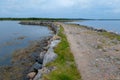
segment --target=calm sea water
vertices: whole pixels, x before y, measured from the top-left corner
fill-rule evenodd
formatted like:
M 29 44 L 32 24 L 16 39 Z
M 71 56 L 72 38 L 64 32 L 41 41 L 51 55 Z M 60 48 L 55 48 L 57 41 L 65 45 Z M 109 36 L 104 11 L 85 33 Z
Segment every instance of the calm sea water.
M 114 32 L 120 33 L 120 21 L 99 21 L 95 20 L 97 21 L 91 20 L 87 21 L 85 21 L 73 22 L 71 23 L 77 23 L 77 24 L 89 26 L 95 28 L 99 29 L 103 29 Z
M 13 52 L 18 49 L 26 47 L 29 45 L 30 41 L 39 40 L 44 37 L 51 36 L 52 34 L 50 30 L 49 31 L 48 27 L 40 26 L 35 26 L 23 25 L 17 24 L 20 22 L 16 21 L 0 21 L 0 65 L 3 65 L 10 64 L 11 59 L 12 55 Z

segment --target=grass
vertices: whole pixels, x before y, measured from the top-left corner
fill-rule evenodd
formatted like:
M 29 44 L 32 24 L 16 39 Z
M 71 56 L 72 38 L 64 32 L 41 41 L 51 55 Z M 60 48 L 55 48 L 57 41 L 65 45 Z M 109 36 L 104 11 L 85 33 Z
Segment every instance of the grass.
M 56 54 L 57 52 L 58 57 L 55 61 L 50 63 L 47 65 L 48 67 L 53 66 L 57 67 L 55 68 L 57 69 L 48 74 L 43 76 L 43 80 L 81 80 L 81 77 L 77 69 L 76 65 L 74 61 L 74 58 L 70 50 L 69 43 L 68 44 L 67 39 L 65 35 L 66 34 L 63 34 L 64 29 L 63 28 L 61 25 L 58 35 L 59 36 L 61 37 L 61 41 L 54 50 L 55 52 Z
M 103 32 L 101 33 L 104 37 L 105 36 L 111 39 L 116 39 L 120 41 L 120 35 L 114 33 L 108 32 Z

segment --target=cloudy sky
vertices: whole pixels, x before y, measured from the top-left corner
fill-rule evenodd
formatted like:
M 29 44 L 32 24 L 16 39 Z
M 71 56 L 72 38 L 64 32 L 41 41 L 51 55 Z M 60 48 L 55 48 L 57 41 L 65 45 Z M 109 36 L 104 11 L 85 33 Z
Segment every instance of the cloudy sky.
M 120 0 L 0 0 L 0 17 L 49 17 L 64 18 L 103 18 L 101 19 L 109 18 L 107 19 L 114 18 L 120 18 Z

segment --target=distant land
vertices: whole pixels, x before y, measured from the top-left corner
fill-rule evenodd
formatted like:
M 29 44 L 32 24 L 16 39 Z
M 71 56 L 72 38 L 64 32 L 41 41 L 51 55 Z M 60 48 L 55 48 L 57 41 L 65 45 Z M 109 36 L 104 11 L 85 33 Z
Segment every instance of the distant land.
M 77 18 L 37 18 L 31 17 L 29 18 L 0 18 L 0 20 L 45 20 L 52 21 L 50 20 L 55 21 L 61 21 L 74 20 L 87 20 L 89 19 Z
M 81 20 L 120 20 L 120 19 L 92 19 L 78 18 L 37 18 L 33 17 L 27 18 L 13 18 L 7 17 L 9 18 L 0 18 L 0 20 L 40 20 L 45 21 L 43 20 L 48 21 L 68 21 Z

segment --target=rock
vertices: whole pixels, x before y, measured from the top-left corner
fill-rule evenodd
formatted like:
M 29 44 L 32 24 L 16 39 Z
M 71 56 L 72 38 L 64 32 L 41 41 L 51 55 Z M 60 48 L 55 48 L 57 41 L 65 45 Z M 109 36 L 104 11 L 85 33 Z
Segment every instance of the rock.
M 61 38 L 59 36 L 55 35 L 54 37 L 53 35 L 53 40 L 60 40 Z
M 38 70 L 38 72 L 34 79 L 32 80 L 41 80 L 42 74 L 42 69 L 40 70 Z
M 32 59 L 41 64 L 43 63 L 43 58 L 40 58 L 39 53 L 34 53 L 30 55 Z
M 42 64 L 39 64 L 37 61 L 31 68 L 29 71 L 30 72 L 37 72 L 39 71 L 37 70 L 42 68 Z
M 33 66 L 34 69 L 37 70 L 42 68 L 42 64 L 39 64 L 37 61 Z
M 53 31 L 55 32 L 53 33 L 57 33 L 57 26 L 54 24 L 50 22 L 36 21 L 38 22 L 34 21 L 22 21 L 18 24 L 27 25 L 36 25 L 49 26 L 52 30 Z
M 47 46 L 42 48 L 46 51 L 49 49 L 49 46 Z
M 43 64 L 43 59 L 39 57 L 39 58 L 36 59 L 36 62 L 40 63 L 38 64 Z
M 97 29 L 97 32 L 106 32 L 106 30 L 102 29 Z
M 57 54 L 55 54 L 53 48 L 61 41 L 59 40 L 55 40 L 51 42 L 50 47 L 44 57 L 43 62 L 43 66 L 44 66 L 48 63 L 53 61 L 57 58 Z
M 61 41 L 59 40 L 55 40 L 51 42 L 50 47 L 53 48 Z
M 42 72 L 43 74 L 47 74 L 51 72 L 50 71 L 47 67 L 43 67 Z
M 36 72 L 31 72 L 27 74 L 27 78 L 30 80 L 33 80 L 34 76 L 35 78 Z
M 43 66 L 44 66 L 48 63 L 55 60 L 57 58 L 57 54 L 55 54 L 52 48 L 49 48 L 48 52 L 45 54 L 43 62 Z
M 46 53 L 46 51 L 42 51 L 44 52 L 41 52 L 39 56 L 40 58 L 40 60 L 41 58 L 43 62 L 43 59 Z
M 54 66 L 50 66 L 52 67 L 48 67 L 48 69 L 50 72 L 56 70 L 56 67 Z

